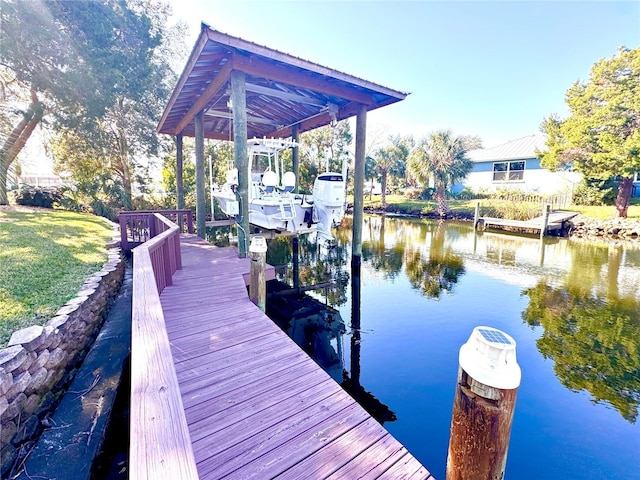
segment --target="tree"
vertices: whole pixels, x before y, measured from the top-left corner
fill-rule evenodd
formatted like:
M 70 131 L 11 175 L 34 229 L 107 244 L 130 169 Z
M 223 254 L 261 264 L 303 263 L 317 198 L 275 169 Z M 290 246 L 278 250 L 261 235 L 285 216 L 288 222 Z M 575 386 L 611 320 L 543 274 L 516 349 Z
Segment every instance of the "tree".
M 467 151 L 482 146 L 479 137 L 463 136 L 454 137 L 450 130 L 434 132 L 428 137 L 420 141 L 409 157 L 409 168 L 415 179 L 426 185 L 433 179 L 436 190 L 435 195 L 438 205 L 438 211 L 441 218 L 445 217 L 449 211 L 446 195 L 449 188 L 459 180 L 463 179 L 472 168 L 472 162 L 465 156 Z
M 403 139 L 398 135 L 389 137 L 390 144 L 377 150 L 374 155 L 375 169 L 379 174 L 381 179 L 381 200 L 382 208 L 386 208 L 386 198 L 387 182 L 389 174 L 404 176 L 404 169 L 409 153 L 409 143 L 408 139 Z
M 125 204 L 131 204 L 131 183 L 144 174 L 132 160 L 135 156 L 154 155 L 157 151 L 158 141 L 154 129 L 172 77 L 166 65 L 166 56 L 158 53 L 162 38 L 163 28 L 169 13 L 164 5 L 142 0 L 105 0 L 90 2 L 50 1 L 44 2 L 2 1 L 2 27 L 0 39 L 3 75 L 15 87 L 29 93 L 29 102 L 15 105 L 10 121 L 14 126 L 0 149 L 0 204 L 6 203 L 6 173 L 38 123 L 51 114 L 51 120 L 47 124 L 57 130 L 58 151 L 74 152 L 74 159 L 58 158 L 58 167 L 69 171 L 76 180 L 78 169 L 72 168 L 81 153 L 74 145 L 79 142 L 95 149 L 86 156 L 100 159 L 106 150 L 109 154 L 96 173 L 112 167 L 125 191 Z M 6 119 L 12 113 L 4 111 L 1 115 Z M 85 137 L 91 138 L 93 142 L 86 142 Z
M 640 171 L 640 47 L 633 50 L 620 48 L 616 56 L 599 60 L 592 66 L 589 79 L 585 84 L 578 81 L 566 92 L 566 102 L 570 110 L 570 116 L 563 120 L 553 114 L 542 121 L 541 130 L 548 135 L 547 151 L 539 152 L 544 167 L 554 170 L 571 166 L 589 178 L 605 180 L 614 177 L 619 177 L 621 182 L 615 204 L 617 216 L 626 217 L 635 172 Z
M 24 146 L 36 127 L 48 113 L 62 109 L 70 105 L 86 104 L 91 106 L 91 113 L 100 114 L 111 91 L 107 84 L 100 85 L 100 73 L 93 68 L 89 52 L 95 52 L 98 45 L 91 43 L 99 39 L 102 23 L 107 17 L 103 4 L 96 3 L 52 1 L 45 3 L 37 2 L 3 1 L 0 10 L 0 50 L 3 73 L 2 94 L 6 95 L 10 87 L 11 93 L 23 92 L 11 99 L 10 108 L 2 111 L 3 123 L 12 125 L 11 131 L 4 139 L 0 151 L 0 204 L 8 203 L 6 192 L 6 173 Z M 26 100 L 20 103 L 20 97 Z
M 65 115 L 57 115 L 59 133 L 55 141 L 57 152 L 74 151 L 75 155 L 55 155 L 55 171 L 68 173 L 77 182 L 83 181 L 84 170 L 76 168 L 79 162 L 78 157 L 90 156 L 102 158 L 102 170 L 111 174 L 122 183 L 124 191 L 122 206 L 127 209 L 133 208 L 132 188 L 134 183 L 146 184 L 149 159 L 158 155 L 160 142 L 155 129 L 169 91 L 165 78 L 172 76 L 166 60 L 156 53 L 162 42 L 161 27 L 166 21 L 167 13 L 155 12 L 154 20 L 161 23 L 155 26 L 149 17 L 129 8 L 125 2 L 114 2 L 110 28 L 106 29 L 101 45 L 99 67 L 107 75 L 111 91 L 111 102 L 105 105 L 104 114 L 99 117 L 92 116 L 87 105 L 65 110 Z M 75 146 L 84 142 L 83 151 L 79 151 Z M 87 137 L 93 141 L 86 142 Z
M 369 198 L 370 200 L 372 195 L 373 189 L 373 185 L 374 181 L 377 176 L 376 166 L 374 158 L 369 155 L 365 156 L 364 169 L 364 174 L 365 180 L 371 180 L 371 187 L 369 190 Z
M 300 177 L 298 184 L 305 190 L 310 192 L 314 181 L 318 173 L 325 171 L 328 167 L 328 171 L 340 172 L 343 160 L 348 159 L 348 149 L 352 141 L 349 121 L 343 120 L 332 126 L 322 127 L 300 134 Z

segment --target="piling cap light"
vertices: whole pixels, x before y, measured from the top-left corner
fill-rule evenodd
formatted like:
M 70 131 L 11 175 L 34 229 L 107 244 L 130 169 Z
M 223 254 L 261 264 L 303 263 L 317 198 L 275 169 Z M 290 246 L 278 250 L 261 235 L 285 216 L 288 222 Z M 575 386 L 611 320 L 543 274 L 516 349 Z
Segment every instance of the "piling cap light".
M 251 239 L 249 250 L 250 253 L 267 253 L 267 245 L 265 237 L 260 236 L 256 236 Z
M 516 342 L 511 336 L 495 328 L 484 326 L 479 326 L 474 328 L 467 342 L 460 348 L 459 357 L 459 364 L 470 377 L 481 383 L 494 388 L 503 389 L 515 389 L 520 385 L 521 377 L 521 371 L 516 358 Z

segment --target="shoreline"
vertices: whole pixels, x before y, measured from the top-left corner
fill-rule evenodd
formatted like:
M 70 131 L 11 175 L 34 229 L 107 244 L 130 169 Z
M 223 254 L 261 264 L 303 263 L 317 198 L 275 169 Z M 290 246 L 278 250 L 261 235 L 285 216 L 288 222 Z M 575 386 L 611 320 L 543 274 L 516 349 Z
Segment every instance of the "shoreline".
M 614 245 L 627 244 L 631 246 L 640 247 L 640 220 L 622 218 L 596 219 L 580 214 L 568 222 L 570 225 L 566 234 L 561 237 L 573 240 L 603 242 Z M 410 218 L 432 220 L 440 220 L 441 218 L 437 213 L 413 214 L 389 210 L 383 210 L 371 208 L 364 208 L 365 213 L 377 215 L 386 215 L 401 218 Z M 473 214 L 463 213 L 455 213 L 445 217 L 441 220 L 449 221 L 472 222 L 474 218 Z

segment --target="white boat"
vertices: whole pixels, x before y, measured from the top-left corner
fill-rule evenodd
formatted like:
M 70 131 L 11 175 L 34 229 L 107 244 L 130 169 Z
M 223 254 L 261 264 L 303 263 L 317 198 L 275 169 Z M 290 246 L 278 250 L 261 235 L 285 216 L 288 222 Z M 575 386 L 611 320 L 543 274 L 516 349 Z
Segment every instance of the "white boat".
M 288 171 L 284 172 L 279 154 L 284 150 L 298 145 L 294 141 L 278 139 L 255 138 L 248 141 L 249 157 L 249 186 L 248 197 L 249 223 L 261 228 L 269 230 L 296 232 L 306 232 L 316 229 L 319 241 L 333 241 L 331 228 L 340 224 L 345 212 L 345 195 L 346 177 L 344 173 L 326 172 L 318 175 L 314 183 L 312 195 L 294 193 L 297 182 L 294 172 Z M 215 189 L 212 195 L 218 200 L 221 210 L 229 216 L 237 216 L 241 214 L 240 203 L 241 199 L 236 194 L 238 182 L 238 173 L 236 168 L 228 170 L 225 184 Z

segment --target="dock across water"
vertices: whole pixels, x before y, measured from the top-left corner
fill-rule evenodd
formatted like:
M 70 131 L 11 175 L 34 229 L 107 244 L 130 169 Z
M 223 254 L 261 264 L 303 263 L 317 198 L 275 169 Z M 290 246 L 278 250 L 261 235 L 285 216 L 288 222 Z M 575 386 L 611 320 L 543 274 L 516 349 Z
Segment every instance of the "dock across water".
M 426 468 L 360 406 L 276 325 L 249 300 L 243 275 L 249 271 L 249 259 L 239 259 L 235 248 L 218 248 L 192 235 L 181 235 L 182 269 L 175 272 L 172 283 L 161 293 L 160 300 L 198 478 L 203 479 L 236 478 L 278 478 L 287 479 L 354 478 L 425 479 L 433 478 Z M 131 450 L 136 449 L 135 442 L 148 442 L 149 438 L 135 438 L 132 431 Z
M 578 215 L 578 212 L 562 211 L 555 211 L 549 213 L 548 219 L 545 226 L 545 217 L 544 215 L 525 221 L 499 218 L 489 217 L 479 217 L 477 220 L 478 226 L 481 222 L 483 229 L 496 229 L 524 233 L 540 234 L 543 229 L 545 234 L 562 230 L 566 227 L 566 222 L 572 218 Z

